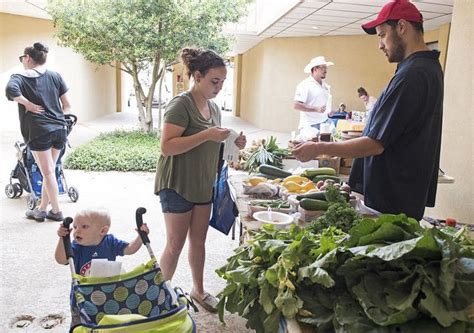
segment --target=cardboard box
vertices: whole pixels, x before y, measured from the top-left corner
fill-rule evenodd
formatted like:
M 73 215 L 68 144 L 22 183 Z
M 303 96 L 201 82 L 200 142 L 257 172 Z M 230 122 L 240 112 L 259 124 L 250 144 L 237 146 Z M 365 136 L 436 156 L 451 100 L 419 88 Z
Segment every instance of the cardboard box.
M 343 175 L 349 175 L 351 170 L 351 167 L 345 167 L 341 166 L 340 169 L 340 174 Z
M 341 158 L 341 167 L 348 167 L 350 168 L 352 166 L 353 162 L 353 158 Z
M 327 211 L 314 211 L 306 210 L 299 206 L 298 211 L 300 214 L 300 220 L 303 222 L 309 223 L 310 222 L 324 214 Z
M 340 157 L 324 156 L 320 156 L 316 158 L 319 164 L 319 167 L 330 167 L 336 170 L 336 174 L 339 175 L 340 171 L 340 162 L 341 158 Z

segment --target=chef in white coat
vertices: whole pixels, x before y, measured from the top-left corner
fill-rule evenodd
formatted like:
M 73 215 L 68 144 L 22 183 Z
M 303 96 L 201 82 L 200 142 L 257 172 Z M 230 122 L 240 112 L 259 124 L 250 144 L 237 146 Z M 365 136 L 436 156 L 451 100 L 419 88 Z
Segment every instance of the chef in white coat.
M 326 122 L 328 119 L 328 115 L 331 111 L 332 97 L 330 91 L 330 87 L 325 81 L 327 73 L 328 67 L 335 64 L 333 62 L 327 61 L 324 56 L 319 56 L 314 58 L 308 63 L 304 69 L 304 72 L 309 74 L 309 76 L 297 85 L 294 100 L 294 109 L 300 111 L 300 120 L 298 128 L 312 127 L 320 130 L 320 124 Z

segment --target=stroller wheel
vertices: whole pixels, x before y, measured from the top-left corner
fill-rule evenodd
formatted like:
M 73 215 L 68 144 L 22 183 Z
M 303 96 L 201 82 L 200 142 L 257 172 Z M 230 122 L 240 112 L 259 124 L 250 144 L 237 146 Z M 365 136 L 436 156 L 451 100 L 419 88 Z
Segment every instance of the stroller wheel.
M 75 187 L 71 186 L 68 190 L 68 194 L 72 202 L 77 202 L 77 201 L 79 197 L 79 193 L 77 189 Z
M 34 210 L 37 205 L 39 200 L 34 196 L 30 194 L 28 194 L 27 199 L 27 205 L 28 209 L 33 210 Z
M 12 199 L 16 197 L 16 193 L 17 193 L 13 184 L 7 184 L 5 188 L 5 193 L 8 198 Z
M 14 182 L 13 187 L 16 193 L 15 197 L 20 197 L 23 193 L 23 189 L 20 183 L 15 183 Z

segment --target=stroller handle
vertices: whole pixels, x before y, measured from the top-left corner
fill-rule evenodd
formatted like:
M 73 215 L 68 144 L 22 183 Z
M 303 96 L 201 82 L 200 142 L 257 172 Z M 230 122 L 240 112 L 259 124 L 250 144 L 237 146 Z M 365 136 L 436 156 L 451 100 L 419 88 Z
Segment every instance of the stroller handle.
M 66 257 L 67 259 L 72 258 L 74 257 L 71 245 L 70 238 L 70 234 L 68 233 L 67 235 L 62 237 L 63 241 L 64 248 L 66 253 Z M 63 221 L 62 223 L 65 228 L 69 230 L 69 227 L 73 220 L 71 217 L 66 217 Z
M 66 114 L 64 115 L 66 119 L 69 119 L 72 123 L 73 127 L 77 122 L 77 116 L 73 114 Z
M 138 207 L 136 211 L 136 223 L 138 232 L 142 240 L 143 244 L 145 244 L 145 245 L 150 243 L 150 241 L 147 234 L 144 232 L 140 230 L 140 229 L 143 224 L 143 214 L 147 213 L 146 212 L 146 209 L 142 207 Z

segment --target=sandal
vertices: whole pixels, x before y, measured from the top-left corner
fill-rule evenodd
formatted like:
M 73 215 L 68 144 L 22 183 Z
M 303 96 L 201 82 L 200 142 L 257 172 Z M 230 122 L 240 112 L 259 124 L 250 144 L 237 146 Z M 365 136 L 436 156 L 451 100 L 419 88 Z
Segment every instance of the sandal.
M 210 312 L 215 313 L 217 312 L 217 309 L 218 299 L 210 294 L 206 292 L 203 298 L 202 299 L 192 294 L 190 294 L 190 295 L 194 301 L 195 301 L 201 306 L 205 309 Z

